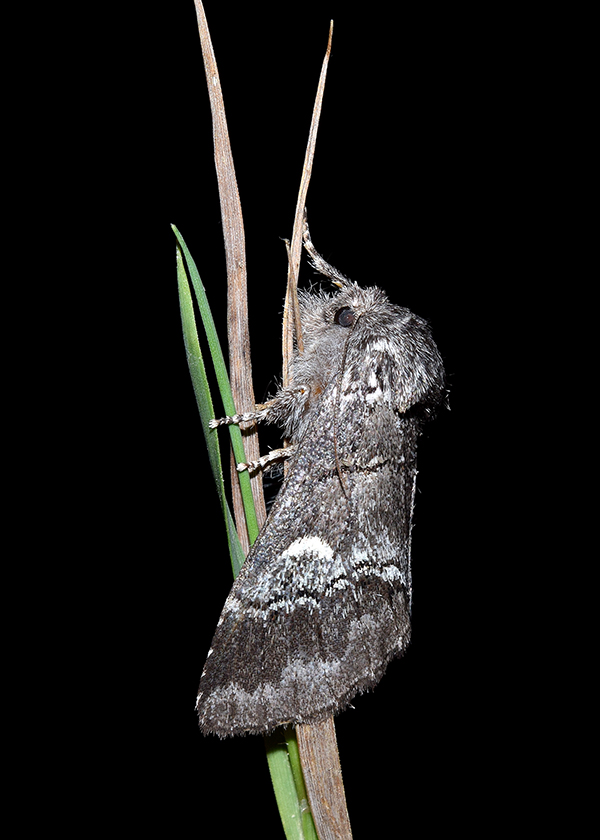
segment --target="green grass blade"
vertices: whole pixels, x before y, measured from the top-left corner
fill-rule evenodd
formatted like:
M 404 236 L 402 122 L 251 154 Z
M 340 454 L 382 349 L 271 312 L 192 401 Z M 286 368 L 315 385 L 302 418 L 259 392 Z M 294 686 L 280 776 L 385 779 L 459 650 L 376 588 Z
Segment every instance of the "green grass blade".
M 301 767 L 295 731 L 293 727 L 285 727 L 276 730 L 265 738 L 269 770 L 285 834 L 288 840 L 319 840 L 307 801 L 307 794 Z
M 225 413 L 230 416 L 236 413 L 227 370 L 224 358 L 204 287 L 195 263 L 181 235 L 173 224 L 172 227 L 184 254 L 190 277 L 194 289 L 210 352 Z M 254 541 L 258 533 L 258 526 L 253 502 L 249 476 L 246 471 L 239 474 L 240 486 L 250 544 Z M 237 426 L 229 425 L 229 429 L 234 456 L 238 463 L 246 461 L 241 432 Z
M 177 251 L 177 274 L 181 315 L 185 348 L 191 377 L 198 407 L 212 471 L 225 520 L 230 555 L 234 577 L 237 575 L 244 561 L 244 555 L 226 497 L 217 431 L 209 428 L 209 422 L 215 415 L 208 381 L 198 337 L 191 293 L 183 263 L 182 253 L 178 246 Z
M 195 264 L 179 232 L 172 226 L 180 245 L 177 249 L 177 270 L 180 304 L 186 353 L 214 478 L 224 514 L 234 577 L 236 577 L 244 561 L 244 556 L 225 494 L 222 467 L 218 443 L 217 430 L 210 430 L 207 422 L 215 416 L 207 377 L 198 337 L 191 293 L 183 261 L 183 252 L 195 291 L 225 411 L 229 415 L 236 413 L 224 359 L 204 289 Z M 281 819 L 287 840 L 318 840 L 312 817 L 307 804 L 307 797 L 298 753 L 298 749 L 294 728 L 279 729 L 265 738 L 269 769 Z M 243 472 L 239 477 L 244 499 L 244 483 L 250 498 L 243 501 L 246 517 L 250 507 L 253 524 L 247 524 L 251 543 L 256 538 L 258 531 L 248 476 Z M 229 426 L 236 461 L 246 461 L 240 430 L 234 426 Z
M 268 765 L 282 823 L 287 840 L 319 840 L 317 835 L 307 801 L 307 797 L 299 759 L 295 732 L 292 727 L 277 728 L 272 734 L 265 737 Z
M 303 775 L 295 729 L 292 727 L 286 727 L 284 731 L 286 739 L 290 770 L 296 786 L 296 795 L 300 804 L 303 831 L 305 840 L 318 840 L 316 829 L 308 803 L 308 798 Z

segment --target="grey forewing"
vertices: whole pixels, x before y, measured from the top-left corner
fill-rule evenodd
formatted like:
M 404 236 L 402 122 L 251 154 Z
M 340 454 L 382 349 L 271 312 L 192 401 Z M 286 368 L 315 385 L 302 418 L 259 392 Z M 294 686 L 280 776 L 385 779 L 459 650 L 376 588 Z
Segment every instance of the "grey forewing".
M 416 466 L 417 421 L 399 416 L 390 407 L 365 408 L 356 435 L 356 417 L 351 425 L 346 417 L 352 406 L 341 407 L 336 423 L 328 406 L 335 397 L 335 383 L 322 395 L 322 408 L 306 433 L 271 513 L 228 597 L 206 663 L 198 706 L 201 727 L 222 736 L 244 732 L 265 732 L 286 721 L 310 722 L 339 711 L 359 692 L 376 685 L 390 659 L 405 650 L 410 634 L 410 533 Z M 381 440 L 380 425 L 386 426 L 385 441 Z

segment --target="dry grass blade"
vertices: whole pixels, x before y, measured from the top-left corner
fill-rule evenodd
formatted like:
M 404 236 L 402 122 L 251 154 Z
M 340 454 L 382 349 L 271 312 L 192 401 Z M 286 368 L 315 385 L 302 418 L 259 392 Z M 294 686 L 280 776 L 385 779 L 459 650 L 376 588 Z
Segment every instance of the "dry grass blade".
M 202 1 L 195 0 L 198 25 L 212 113 L 214 148 L 226 253 L 228 285 L 228 334 L 231 389 L 237 410 L 241 412 L 253 410 L 255 404 L 252 383 L 247 312 L 245 241 L 240 201 L 227 126 L 223 99 L 216 62 Z M 303 786 L 299 765 L 294 769 L 288 751 L 295 743 L 295 732 L 289 731 L 286 749 L 273 749 L 267 738 L 267 756 L 275 793 L 285 833 L 288 840 L 317 840 L 311 815 L 298 798 L 298 789 Z M 232 485 L 234 509 L 238 532 L 245 555 L 250 550 L 235 462 L 232 460 Z M 252 493 L 259 526 L 264 522 L 266 516 L 260 472 L 252 481 Z M 246 460 L 256 460 L 259 455 L 257 434 L 245 438 Z
M 312 814 L 320 840 L 351 840 L 352 835 L 345 797 L 333 718 L 331 717 L 317 725 L 298 725 L 296 730 L 300 759 Z M 283 323 L 283 385 L 291 385 L 290 366 L 293 352 L 294 334 L 300 354 L 303 350 L 297 293 L 297 286 L 302 245 L 306 197 L 310 180 L 332 41 L 333 25 L 331 20 L 327 49 L 323 62 L 316 95 L 296 208 L 292 240 L 288 248 L 288 278 Z
M 302 245 L 302 238 L 306 197 L 311 175 L 327 71 L 331 49 L 333 22 L 331 20 L 327 48 L 320 75 L 310 129 L 295 214 L 293 232 L 291 243 L 288 247 L 288 279 L 283 320 L 283 386 L 289 385 L 289 367 L 293 352 L 293 340 L 295 335 L 299 352 L 303 350 L 297 295 L 297 286 Z
M 219 77 L 205 14 L 201 0 L 195 0 L 195 4 L 212 114 L 215 156 L 225 243 L 228 284 L 228 335 L 231 388 L 238 413 L 252 411 L 255 405 L 250 364 L 250 346 L 248 329 L 245 242 L 242 214 Z M 342 780 L 333 719 L 329 718 L 319 725 L 297 727 L 298 745 L 310 804 L 320 840 L 352 840 Z M 311 173 L 331 45 L 333 25 L 331 21 L 328 43 L 319 81 L 296 208 L 292 241 L 288 248 L 288 281 L 284 314 L 283 341 L 283 383 L 287 384 L 295 337 L 298 348 L 302 353 L 302 340 L 297 299 L 297 284 L 301 254 L 306 196 Z M 245 525 L 236 471 L 232 483 L 234 512 L 241 543 L 246 554 L 250 548 Z M 260 473 L 256 474 L 251 484 L 259 527 L 266 518 Z M 247 461 L 259 459 L 258 436 L 253 434 L 245 437 Z
M 195 4 L 212 114 L 215 157 L 225 244 L 228 285 L 228 324 L 229 372 L 232 391 L 238 413 L 253 411 L 255 405 L 250 358 L 250 343 L 248 326 L 245 240 L 241 206 L 235 173 L 219 76 L 202 1 L 195 0 Z M 249 549 L 249 541 L 244 522 L 243 508 L 235 466 L 232 462 L 232 484 L 234 513 L 240 539 L 246 555 Z M 259 471 L 251 478 L 252 490 L 259 528 L 266 518 L 261 476 Z M 252 461 L 259 458 L 258 434 L 251 430 L 243 437 L 247 460 Z
M 315 824 L 320 840 L 352 840 L 352 835 L 345 797 L 333 718 L 329 717 L 319 724 L 296 726 L 297 739 L 309 802 Z

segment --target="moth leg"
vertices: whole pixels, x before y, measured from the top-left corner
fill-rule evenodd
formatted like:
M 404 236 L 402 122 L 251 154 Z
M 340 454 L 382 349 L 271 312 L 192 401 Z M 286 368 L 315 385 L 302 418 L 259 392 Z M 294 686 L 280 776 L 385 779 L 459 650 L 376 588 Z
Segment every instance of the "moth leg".
M 280 390 L 275 397 L 262 404 L 256 404 L 256 411 L 210 420 L 209 427 L 215 429 L 222 425 L 256 424 L 262 421 L 286 426 L 290 418 L 302 409 L 309 395 L 309 390 L 306 386 L 300 385 L 287 388 Z
M 240 472 L 247 470 L 255 471 L 259 469 L 264 470 L 275 461 L 283 460 L 292 456 L 296 449 L 296 445 L 292 445 L 285 448 L 281 448 L 273 450 L 266 455 L 254 461 L 247 463 L 238 463 L 236 469 Z
M 256 405 L 256 410 L 252 412 L 219 418 L 209 421 L 209 428 L 214 429 L 224 425 L 238 425 L 247 423 L 256 424 L 267 418 L 275 400 L 271 400 L 266 403 Z

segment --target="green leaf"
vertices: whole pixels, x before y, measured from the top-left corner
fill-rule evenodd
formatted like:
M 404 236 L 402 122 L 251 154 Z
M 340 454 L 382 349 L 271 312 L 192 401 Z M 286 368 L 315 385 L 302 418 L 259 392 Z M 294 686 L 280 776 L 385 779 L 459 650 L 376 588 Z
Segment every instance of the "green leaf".
M 177 271 L 181 314 L 186 352 L 212 471 L 225 518 L 233 573 L 235 578 L 245 559 L 225 494 L 217 431 L 210 429 L 208 423 L 215 415 L 208 381 L 199 342 L 191 293 L 183 261 L 183 251 L 198 303 L 225 412 L 230 416 L 236 413 L 224 359 L 205 291 L 195 264 L 178 230 L 172 226 L 180 245 L 177 249 Z M 287 840 L 318 840 L 312 817 L 308 806 L 295 732 L 292 727 L 280 728 L 265 738 L 269 769 L 281 819 Z M 258 533 L 249 479 L 246 473 L 240 473 L 240 483 L 250 542 L 254 541 Z M 234 454 L 238 462 L 246 460 L 240 430 L 234 426 L 229 426 Z
M 234 415 L 236 411 L 224 358 L 204 287 L 195 263 L 181 235 L 176 227 L 172 225 L 173 230 L 183 251 L 196 297 L 208 344 L 225 413 L 229 416 Z M 246 471 L 239 474 L 240 486 L 250 544 L 254 542 L 258 533 L 258 526 L 253 502 L 249 475 Z M 229 429 L 234 456 L 238 464 L 246 461 L 241 432 L 237 426 L 230 424 Z
M 287 840 L 319 840 L 309 808 L 299 757 L 294 727 L 279 728 L 265 737 L 268 765 L 282 823 Z
M 187 279 L 180 248 L 177 247 L 177 272 L 180 306 L 184 340 L 188 364 L 198 407 L 212 471 L 225 520 L 230 555 L 234 577 L 238 574 L 245 558 L 226 497 L 217 431 L 209 429 L 209 422 L 215 415 L 208 381 L 198 337 L 191 293 Z

